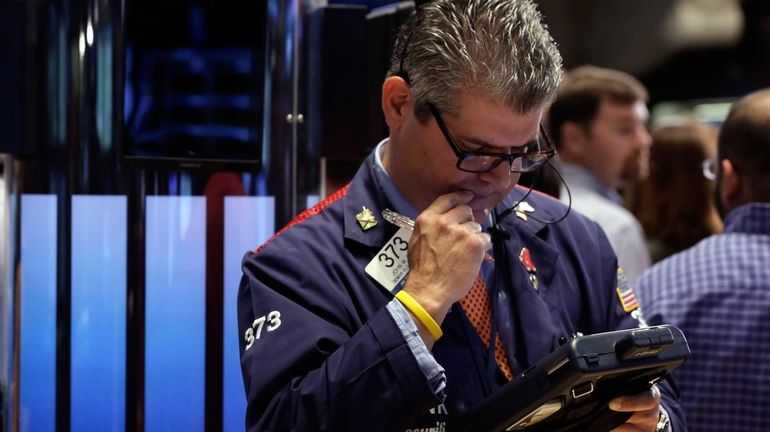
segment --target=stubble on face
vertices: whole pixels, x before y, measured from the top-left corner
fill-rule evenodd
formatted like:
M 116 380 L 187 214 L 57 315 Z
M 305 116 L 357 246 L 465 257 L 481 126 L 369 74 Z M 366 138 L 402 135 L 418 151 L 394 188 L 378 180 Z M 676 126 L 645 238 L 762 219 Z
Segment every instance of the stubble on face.
M 391 133 L 392 155 L 389 159 L 390 168 L 386 167 L 403 194 L 418 211 L 424 210 L 440 195 L 457 191 L 471 191 L 475 197 L 468 203 L 477 221 L 484 222 L 489 212 L 505 198 L 518 181 L 519 174 L 511 173 L 507 161 L 488 173 L 469 173 L 457 169 L 457 157 L 432 117 L 422 123 L 412 116 L 397 134 Z M 486 99 L 465 95 L 458 98 L 459 112 L 455 115 L 446 114 L 442 117 L 458 146 L 465 151 L 507 152 L 532 140 L 537 134 L 541 114 L 540 110 L 526 114 L 516 112 L 504 105 L 490 102 Z
M 635 151 L 630 154 L 625 163 L 620 175 L 620 179 L 621 187 L 628 186 L 645 180 L 649 174 L 649 148 L 643 148 Z
M 641 101 L 631 104 L 619 103 L 604 99 L 600 104 L 598 113 L 592 124 L 588 133 L 592 148 L 586 161 L 588 167 L 608 186 L 616 188 L 621 188 L 644 179 L 649 174 L 649 148 L 651 140 L 646 128 L 646 123 L 648 116 L 646 105 Z

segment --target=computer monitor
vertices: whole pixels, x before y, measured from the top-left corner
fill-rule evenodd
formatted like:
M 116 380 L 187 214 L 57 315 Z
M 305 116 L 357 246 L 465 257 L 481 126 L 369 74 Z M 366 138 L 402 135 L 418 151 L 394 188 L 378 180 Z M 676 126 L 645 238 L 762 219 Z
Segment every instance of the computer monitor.
M 25 39 L 26 30 L 25 1 L 0 1 L 0 153 L 21 154 L 23 149 L 24 102 L 25 74 Z
M 213 170 L 232 168 L 255 168 L 261 165 L 263 141 L 263 108 L 266 2 L 242 2 L 207 0 L 167 0 L 160 2 L 149 0 L 128 0 L 125 7 L 125 41 L 124 78 L 118 87 L 124 92 L 123 115 L 124 158 L 129 164 L 145 167 L 194 168 Z

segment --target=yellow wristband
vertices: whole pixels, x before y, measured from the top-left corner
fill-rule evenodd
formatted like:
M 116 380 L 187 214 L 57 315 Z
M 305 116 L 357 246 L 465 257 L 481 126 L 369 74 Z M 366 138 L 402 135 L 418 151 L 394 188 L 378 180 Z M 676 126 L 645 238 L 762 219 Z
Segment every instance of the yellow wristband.
M 433 318 L 413 297 L 403 290 L 400 290 L 395 296 L 404 306 L 406 308 L 413 313 L 418 320 L 426 327 L 434 339 L 437 340 L 442 337 L 443 331 Z

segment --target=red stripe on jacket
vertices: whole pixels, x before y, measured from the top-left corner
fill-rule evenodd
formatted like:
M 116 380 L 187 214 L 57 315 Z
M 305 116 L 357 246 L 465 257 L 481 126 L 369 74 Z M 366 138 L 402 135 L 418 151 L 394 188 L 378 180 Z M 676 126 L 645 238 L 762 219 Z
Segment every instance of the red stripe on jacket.
M 299 214 L 254 251 L 255 255 L 259 253 L 271 242 L 280 235 L 292 227 L 307 220 L 311 217 L 319 214 L 327 207 L 340 199 L 346 195 L 350 185 L 349 183 L 337 191 L 312 207 Z

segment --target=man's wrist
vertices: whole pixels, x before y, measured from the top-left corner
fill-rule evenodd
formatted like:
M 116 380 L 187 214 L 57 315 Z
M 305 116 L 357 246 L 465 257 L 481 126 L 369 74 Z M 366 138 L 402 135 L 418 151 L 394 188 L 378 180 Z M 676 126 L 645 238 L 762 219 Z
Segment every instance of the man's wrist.
M 430 290 L 420 287 L 416 288 L 407 281 L 407 284 L 403 287 L 401 291 L 407 292 L 413 299 L 419 303 L 422 307 L 433 319 L 439 326 L 443 323 L 443 321 L 451 306 L 451 303 L 447 303 L 444 299 L 429 295 Z
M 439 324 L 436 321 L 422 306 L 418 301 L 411 296 L 408 292 L 401 290 L 395 296 L 404 306 L 430 333 L 434 340 L 438 340 L 443 334 Z

